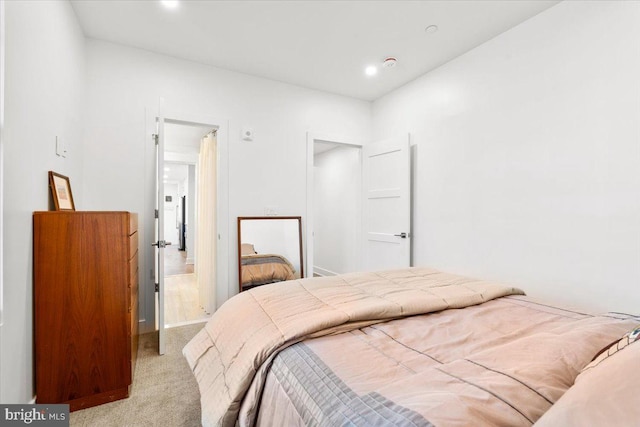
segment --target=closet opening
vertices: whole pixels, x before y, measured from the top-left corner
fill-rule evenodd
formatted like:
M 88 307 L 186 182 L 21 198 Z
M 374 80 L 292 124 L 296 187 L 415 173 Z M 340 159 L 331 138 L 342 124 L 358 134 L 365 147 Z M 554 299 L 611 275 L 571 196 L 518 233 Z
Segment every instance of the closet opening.
M 309 276 L 327 276 L 357 271 L 361 269 L 362 168 L 362 145 L 349 143 L 341 139 L 316 136 L 309 136 L 308 141 L 308 151 L 310 156 L 308 163 L 308 202 L 307 213 L 308 217 L 307 238 Z

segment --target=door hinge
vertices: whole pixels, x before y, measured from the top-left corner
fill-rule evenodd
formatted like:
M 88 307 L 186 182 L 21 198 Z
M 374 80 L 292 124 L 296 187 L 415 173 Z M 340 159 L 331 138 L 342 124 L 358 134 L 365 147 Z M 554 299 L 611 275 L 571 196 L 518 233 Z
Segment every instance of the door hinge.
M 152 134 L 152 137 L 156 146 L 157 145 L 159 144 L 159 135 L 157 134 Z
M 159 292 L 159 283 L 155 283 L 155 292 Z
M 155 209 L 154 214 L 156 219 L 160 218 L 159 217 L 159 210 L 157 209 Z

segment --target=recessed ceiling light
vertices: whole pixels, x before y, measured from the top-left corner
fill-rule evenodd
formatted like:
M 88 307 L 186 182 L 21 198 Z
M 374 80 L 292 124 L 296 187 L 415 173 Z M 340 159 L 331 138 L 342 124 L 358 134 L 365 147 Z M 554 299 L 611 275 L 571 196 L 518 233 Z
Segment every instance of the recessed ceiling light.
M 166 179 L 169 177 L 169 176 L 165 174 L 164 176 L 163 174 L 163 178 Z
M 430 25 L 425 28 L 425 32 L 428 34 L 432 34 L 438 31 L 438 26 L 436 25 Z
M 173 9 L 177 8 L 179 3 L 178 0 L 161 0 L 161 4 L 165 7 L 169 9 Z
M 168 167 L 164 167 L 164 171 L 170 171 L 170 168 Z
M 373 76 L 377 74 L 378 70 L 376 66 L 370 65 L 365 68 L 365 74 L 368 76 Z

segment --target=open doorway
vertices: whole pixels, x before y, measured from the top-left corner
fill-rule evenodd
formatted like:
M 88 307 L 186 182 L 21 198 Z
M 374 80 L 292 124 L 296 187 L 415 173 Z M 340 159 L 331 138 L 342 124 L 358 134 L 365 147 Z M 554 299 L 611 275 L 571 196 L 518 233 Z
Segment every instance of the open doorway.
M 145 256 L 146 264 L 149 268 L 151 288 L 147 287 L 142 309 L 149 316 L 145 320 L 146 330 L 158 330 L 158 351 L 161 355 L 166 353 L 165 290 L 164 251 L 169 247 L 165 238 L 164 182 L 165 152 L 170 163 L 197 163 L 196 172 L 209 171 L 209 179 L 198 178 L 195 187 L 213 198 L 208 211 L 196 216 L 196 227 L 190 226 L 188 218 L 186 225 L 186 241 L 208 243 L 204 249 L 196 247 L 194 270 L 198 287 L 199 303 L 207 314 L 212 313 L 237 290 L 229 284 L 229 248 L 228 139 L 228 121 L 214 116 L 165 109 L 165 100 L 161 97 L 158 107 L 146 107 L 148 133 L 154 143 L 148 145 L 151 149 L 146 152 L 145 170 L 148 171 L 146 183 L 149 193 L 146 213 L 151 220 L 145 222 L 145 241 L 149 243 Z M 168 126 L 171 133 L 173 125 L 178 125 L 174 130 L 193 130 L 196 137 L 184 139 L 170 137 L 169 146 L 192 146 L 165 150 Z M 206 145 L 215 149 L 206 150 L 207 156 L 195 155 L 198 139 L 201 147 L 206 139 L 210 142 Z M 203 229 L 198 223 L 200 218 L 206 226 L 204 238 L 200 238 Z M 181 324 L 204 322 L 207 318 L 187 321 Z M 202 167 L 198 166 L 204 157 L 208 161 Z M 208 267 L 200 274 L 198 269 L 203 266 Z
M 215 188 L 216 182 L 200 182 L 198 170 L 202 142 L 214 129 L 200 125 L 166 122 L 165 127 L 164 164 L 164 195 L 163 199 L 164 213 L 164 236 L 166 241 L 172 243 L 167 245 L 164 251 L 164 318 L 165 328 L 205 321 L 211 316 L 211 310 L 206 305 L 196 276 L 196 263 L 202 261 L 197 260 L 196 249 L 198 234 L 204 227 L 198 227 L 196 222 L 199 202 L 198 193 L 199 187 Z M 210 205 L 211 212 L 204 212 L 203 218 L 215 221 L 215 205 Z
M 362 175 L 362 145 L 344 142 L 341 138 L 316 136 L 310 135 L 308 141 L 308 148 L 310 156 L 308 163 L 308 189 L 309 195 L 307 212 L 309 223 L 307 235 L 308 261 L 310 276 L 327 276 L 357 271 L 361 270 L 361 254 L 362 250 L 361 233 Z

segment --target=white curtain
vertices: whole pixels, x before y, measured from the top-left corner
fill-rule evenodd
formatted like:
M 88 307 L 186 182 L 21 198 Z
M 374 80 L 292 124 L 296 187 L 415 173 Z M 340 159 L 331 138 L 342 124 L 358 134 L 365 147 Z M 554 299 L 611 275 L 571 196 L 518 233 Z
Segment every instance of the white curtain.
M 216 213 L 217 142 L 215 133 L 210 133 L 201 140 L 199 157 L 198 161 L 196 209 L 195 270 L 199 292 L 200 304 L 207 313 L 211 313 L 215 310 L 216 253 L 217 234 L 215 217 Z

